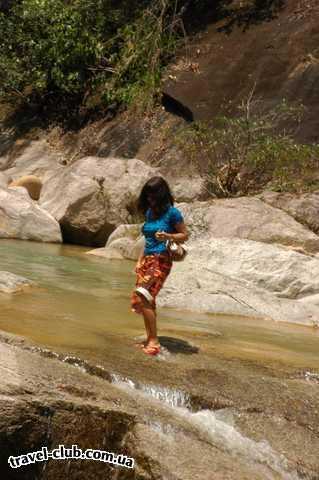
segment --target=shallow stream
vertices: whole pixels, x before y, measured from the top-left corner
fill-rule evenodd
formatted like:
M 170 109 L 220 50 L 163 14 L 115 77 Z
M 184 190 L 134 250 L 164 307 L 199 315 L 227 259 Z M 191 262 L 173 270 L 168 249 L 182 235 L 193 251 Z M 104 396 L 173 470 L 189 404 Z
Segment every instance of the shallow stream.
M 147 356 L 133 346 L 137 337 L 143 335 L 143 319 L 130 310 L 130 293 L 135 283 L 134 262 L 126 260 L 106 260 L 86 254 L 88 248 L 65 245 L 42 244 L 16 240 L 0 240 L 0 268 L 35 281 L 37 286 L 24 293 L 0 296 L 0 330 L 24 336 L 36 344 L 65 357 L 84 360 L 92 367 L 99 365 L 109 373 L 109 381 L 131 392 L 154 400 L 171 409 L 176 417 L 190 424 L 215 445 L 258 465 L 255 478 L 301 478 L 294 468 L 286 465 L 286 458 L 276 452 L 267 440 L 268 434 L 266 425 L 263 440 L 248 438 L 249 425 L 236 427 L 236 404 L 247 404 L 247 394 L 235 380 L 250 375 L 257 391 L 251 401 L 254 406 L 259 393 L 267 396 L 263 374 L 267 374 L 277 382 L 290 379 L 302 382 L 288 394 L 293 397 L 301 391 L 315 387 L 319 384 L 319 331 L 312 328 L 247 318 L 220 316 L 158 308 L 158 324 L 163 353 L 156 359 Z M 223 404 L 209 409 L 213 390 L 219 388 Z M 165 433 L 162 423 L 153 419 L 153 424 Z M 224 386 L 229 373 L 231 380 Z

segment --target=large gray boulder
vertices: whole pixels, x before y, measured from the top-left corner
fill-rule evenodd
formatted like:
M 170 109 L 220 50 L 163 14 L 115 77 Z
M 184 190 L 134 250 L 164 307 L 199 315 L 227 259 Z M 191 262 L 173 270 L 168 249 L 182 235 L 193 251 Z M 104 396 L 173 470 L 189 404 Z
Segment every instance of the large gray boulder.
M 231 199 L 222 199 L 198 202 L 191 204 L 183 203 L 178 206 L 183 213 L 188 225 L 192 239 L 207 236 L 207 238 L 236 238 L 247 239 L 267 243 L 274 243 L 302 249 L 306 252 L 319 252 L 319 237 L 282 210 L 272 207 L 256 197 L 242 197 Z
M 194 242 L 192 253 L 199 262 L 204 262 L 206 258 L 210 264 L 213 272 L 244 282 L 248 286 L 255 286 L 266 290 L 282 298 L 299 299 L 314 295 L 319 294 L 319 258 L 305 255 L 275 244 L 266 244 L 249 240 L 220 238 L 216 239 L 212 238 L 208 241 L 202 240 Z
M 62 242 L 62 237 L 60 227 L 57 221 L 46 211 L 38 206 L 29 196 L 27 191 L 22 187 L 14 187 L 9 189 L 0 189 L 0 238 L 10 238 L 32 240 L 43 242 L 51 242 L 58 243 Z
M 5 293 L 16 293 L 22 291 L 26 288 L 33 285 L 35 283 L 25 278 L 6 271 L 0 271 L 0 292 Z
M 62 168 L 45 182 L 42 189 L 39 204 L 58 220 L 61 226 L 64 238 L 68 242 L 93 246 L 104 246 L 109 236 L 120 223 L 131 223 L 136 213 L 136 201 L 142 187 L 146 181 L 158 172 L 140 160 L 132 159 L 86 157 L 67 167 Z
M 319 235 L 319 191 L 300 194 L 282 193 L 267 191 L 259 195 L 259 198 L 270 205 L 271 205 L 286 212 L 300 223 L 306 226 L 315 233 Z
M 265 319 L 310 325 L 319 324 L 319 306 L 312 302 L 312 292 L 318 292 L 318 282 L 311 279 L 312 271 L 304 271 L 301 280 L 293 270 L 293 263 L 300 260 L 299 273 L 308 262 L 302 259 L 303 255 L 294 252 L 282 252 L 279 247 L 274 247 L 262 257 L 258 257 L 263 248 L 267 249 L 267 246 L 245 240 L 234 242 L 234 248 L 229 240 L 223 245 L 224 240 L 220 239 L 218 244 L 211 241 L 194 242 L 189 247 L 189 254 L 183 262 L 175 263 L 171 272 L 157 298 L 157 306 L 217 314 L 229 314 L 258 317 Z M 282 272 L 280 268 L 284 261 L 285 253 L 289 253 L 291 269 Z M 309 294 L 310 302 L 299 301 L 298 297 Z M 267 257 L 271 259 L 271 254 L 276 255 L 272 258 L 273 266 L 267 264 Z M 240 251 L 242 245 L 243 253 L 240 259 L 236 258 Z M 248 260 L 247 266 L 241 272 L 241 266 Z M 315 267 L 318 272 L 319 265 L 317 260 Z

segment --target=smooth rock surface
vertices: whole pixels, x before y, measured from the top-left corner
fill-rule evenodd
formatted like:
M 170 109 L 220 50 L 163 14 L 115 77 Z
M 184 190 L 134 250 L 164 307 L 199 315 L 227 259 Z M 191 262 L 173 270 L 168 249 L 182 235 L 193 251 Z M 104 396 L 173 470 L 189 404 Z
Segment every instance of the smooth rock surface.
M 306 226 L 311 230 L 318 235 L 319 233 L 319 192 L 306 193 L 302 194 L 279 193 L 277 192 L 266 191 L 261 194 L 258 197 L 265 202 L 273 206 L 286 212 L 294 218 L 298 222 Z
M 319 322 L 318 296 L 319 292 L 319 257 L 315 255 L 304 255 L 282 245 L 272 244 L 237 238 L 216 238 L 206 233 L 201 236 L 196 236 L 203 224 L 188 225 L 193 229 L 193 235 L 188 242 L 189 254 L 183 262 L 175 262 L 172 270 L 157 298 L 158 305 L 203 312 L 230 314 L 261 317 L 274 320 L 313 325 Z M 141 224 L 119 226 L 110 237 L 106 247 L 88 252 L 107 258 L 124 258 L 136 260 L 144 242 L 144 237 L 139 236 Z
M 216 251 L 205 241 L 200 245 L 196 242 L 189 246 L 189 253 L 185 260 L 174 264 L 171 272 L 165 283 L 165 287 L 158 293 L 157 304 L 161 306 L 218 314 L 222 313 L 249 316 L 308 325 L 314 325 L 318 323 L 319 317 L 319 307 L 311 302 L 303 302 L 283 296 L 284 294 L 298 296 L 298 281 L 288 276 L 285 280 L 275 275 L 273 281 L 267 271 L 262 272 L 263 259 L 261 259 L 260 273 L 258 269 L 258 257 L 253 262 L 253 254 L 250 260 L 250 264 L 241 275 L 240 268 L 240 260 L 235 259 L 236 249 L 234 249 L 234 264 L 233 271 L 229 269 L 231 264 L 232 256 L 229 243 L 227 246 L 229 254 L 227 262 L 223 263 L 222 255 L 217 256 Z M 278 282 L 278 287 L 283 289 L 279 296 L 274 291 L 276 278 Z M 317 289 L 317 284 L 310 286 L 309 291 Z M 299 291 L 303 289 L 299 284 Z
M 34 282 L 25 278 L 6 271 L 0 271 L 0 292 L 5 293 L 14 293 L 22 291 L 27 287 L 34 285 Z
M 30 197 L 34 200 L 39 200 L 42 184 L 41 179 L 34 175 L 27 175 L 19 178 L 9 183 L 8 186 L 9 188 L 14 187 L 24 187 L 28 193 Z
M 15 180 L 16 180 L 23 176 L 30 175 L 36 175 L 43 181 L 59 168 L 60 168 L 59 161 L 60 159 L 58 154 L 51 149 L 48 143 L 45 139 L 40 140 L 35 140 L 27 142 L 19 147 L 20 151 L 12 157 L 12 155 L 8 154 L 4 157 L 0 158 L 0 170 L 5 170 L 5 173 L 11 176 Z
M 3 172 L 0 172 L 0 188 L 7 188 L 8 184 L 12 181 L 12 178 L 10 176 Z
M 61 243 L 62 239 L 60 227 L 57 221 L 46 211 L 38 206 L 29 196 L 27 191 L 22 187 L 15 187 L 10 189 L 0 189 L 0 238 L 11 238 L 29 240 L 33 240 L 43 242 L 54 242 Z
M 95 246 L 104 246 L 109 236 L 119 224 L 128 222 L 136 212 L 136 201 L 142 187 L 147 180 L 156 174 L 156 170 L 148 166 L 139 160 L 133 159 L 86 157 L 67 167 L 62 168 L 43 185 L 39 204 L 54 216 L 60 224 L 63 232 L 64 239 L 72 243 Z
M 123 224 L 118 226 L 110 236 L 104 248 L 95 249 L 86 253 L 109 258 L 118 258 L 136 260 L 143 249 L 145 245 L 145 241 L 144 237 L 141 233 L 141 228 L 143 224 Z
M 198 175 L 194 175 L 190 177 L 182 176 L 183 171 L 179 178 L 167 176 L 167 180 L 170 187 L 173 195 L 176 202 L 192 202 L 196 200 L 205 200 L 209 198 L 209 194 L 205 188 L 205 182 L 203 178 Z
M 207 238 L 236 238 L 247 239 L 267 243 L 275 243 L 288 246 L 300 247 L 305 251 L 314 253 L 319 251 L 319 237 L 307 228 L 302 225 L 285 212 L 266 204 L 260 199 L 253 197 L 241 197 L 232 199 L 221 199 L 202 202 L 198 201 L 191 204 L 183 203 L 177 205 L 183 213 L 191 234 L 192 238 L 207 236 Z
M 319 293 L 319 262 L 317 258 L 298 253 L 277 245 L 266 244 L 249 240 L 220 238 L 198 241 L 194 243 L 193 252 L 196 259 L 201 262 L 206 258 L 214 272 L 224 275 L 266 290 L 273 293 L 278 297 L 298 299 L 314 295 Z

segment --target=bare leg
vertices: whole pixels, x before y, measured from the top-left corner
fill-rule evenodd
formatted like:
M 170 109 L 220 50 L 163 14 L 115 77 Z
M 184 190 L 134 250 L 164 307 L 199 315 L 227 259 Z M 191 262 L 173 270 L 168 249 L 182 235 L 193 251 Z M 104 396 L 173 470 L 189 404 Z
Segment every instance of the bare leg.
M 143 315 L 145 328 L 146 332 L 146 340 L 144 340 L 135 344 L 136 347 L 145 347 L 148 343 L 151 335 L 149 323 L 147 315 L 144 314 L 144 306 L 148 306 L 149 305 L 147 301 L 144 296 L 138 293 L 136 294 L 139 300 L 139 302 L 135 304 L 135 312 L 140 314 Z
M 143 342 L 144 346 L 148 344 L 151 334 L 150 328 L 149 321 L 147 317 L 144 312 L 144 308 L 143 310 L 143 313 L 145 329 L 146 331 L 146 342 Z
M 146 346 L 158 346 L 160 345 L 158 339 L 157 334 L 156 313 L 154 309 L 147 300 L 143 298 L 142 313 L 143 311 L 144 322 L 147 335 L 147 339 Z

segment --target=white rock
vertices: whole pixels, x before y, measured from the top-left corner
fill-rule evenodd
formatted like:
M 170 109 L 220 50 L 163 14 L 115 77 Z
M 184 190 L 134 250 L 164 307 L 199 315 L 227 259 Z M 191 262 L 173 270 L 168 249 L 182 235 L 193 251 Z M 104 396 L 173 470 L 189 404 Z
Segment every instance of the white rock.
M 45 139 L 29 142 L 23 149 L 21 154 L 16 156 L 13 161 L 8 157 L 6 160 L 4 157 L 0 163 L 0 168 L 3 170 L 15 180 L 16 180 L 25 175 L 36 175 L 43 181 L 60 167 L 58 154 L 53 151 Z
M 285 212 L 266 204 L 260 199 L 253 197 L 241 197 L 232 199 L 222 199 L 206 201 L 197 201 L 192 204 L 182 203 L 176 206 L 182 210 L 192 238 L 203 237 L 206 233 L 209 238 L 237 238 L 248 239 L 268 243 L 275 243 L 290 246 L 299 247 L 308 252 L 319 252 L 319 237 L 308 229 L 295 220 Z
M 5 189 L 0 189 L 0 238 L 11 238 L 31 240 L 46 242 L 62 242 L 62 237 L 60 227 L 57 221 L 47 212 L 39 207 L 29 196 L 27 191 L 22 187 L 14 187 L 9 190 Z
M 145 242 L 143 235 L 141 235 L 141 228 L 142 224 L 126 224 L 118 226 L 110 236 L 104 248 L 100 248 L 87 252 L 87 253 L 108 258 L 123 258 L 135 260 L 137 259 L 141 251 L 144 250 Z
M 184 261 L 173 265 L 171 272 L 157 298 L 157 306 L 162 307 L 170 307 L 179 309 L 218 314 L 226 314 L 241 315 L 279 321 L 283 321 L 308 325 L 312 325 L 319 319 L 319 307 L 312 303 L 307 304 L 298 300 L 285 298 L 280 298 L 273 293 L 259 287 L 252 282 L 242 278 L 233 277 L 228 274 L 226 264 L 224 274 L 215 269 L 213 256 L 209 254 L 203 258 L 191 250 Z

